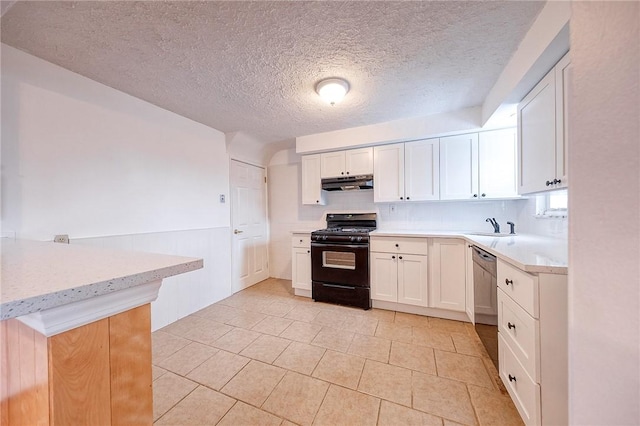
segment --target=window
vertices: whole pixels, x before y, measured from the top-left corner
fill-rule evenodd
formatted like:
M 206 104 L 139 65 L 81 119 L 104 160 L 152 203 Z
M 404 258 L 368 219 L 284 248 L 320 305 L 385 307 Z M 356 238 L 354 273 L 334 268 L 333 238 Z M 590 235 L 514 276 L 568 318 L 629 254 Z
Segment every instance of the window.
M 562 190 L 554 191 L 539 195 L 536 198 L 536 217 L 549 218 L 557 217 L 562 218 L 566 218 L 568 215 L 568 197 L 567 190 Z

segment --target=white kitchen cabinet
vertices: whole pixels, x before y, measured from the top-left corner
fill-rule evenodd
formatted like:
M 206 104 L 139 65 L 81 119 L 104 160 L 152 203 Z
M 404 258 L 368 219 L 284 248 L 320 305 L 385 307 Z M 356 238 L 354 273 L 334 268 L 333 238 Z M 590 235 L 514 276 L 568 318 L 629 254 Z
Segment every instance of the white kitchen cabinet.
M 311 266 L 310 233 L 294 233 L 292 237 L 292 286 L 296 295 L 301 296 L 311 297 Z
M 440 198 L 439 191 L 439 139 L 433 139 L 374 147 L 374 202 L 392 202 L 438 200 Z
M 544 273 L 530 274 L 498 258 L 497 265 L 498 295 L 498 329 L 499 375 L 526 425 L 557 424 L 568 424 L 568 409 L 567 284 L 567 275 Z
M 488 131 L 479 133 L 478 146 L 478 193 L 480 198 L 498 198 L 517 197 L 517 153 L 516 128 L 509 128 L 500 130 Z
M 370 258 L 371 284 L 371 296 L 373 300 L 379 300 L 389 302 L 394 302 L 417 306 L 427 307 L 428 264 L 426 255 L 428 244 L 426 239 L 385 237 L 372 238 Z
M 570 62 L 568 53 L 531 91 L 518 105 L 519 175 L 518 190 L 520 194 L 526 194 L 566 187 L 567 183 L 566 162 L 566 136 L 567 132 L 566 113 L 568 74 Z
M 568 186 L 568 175 L 567 168 L 568 158 L 567 154 L 568 136 L 568 114 L 569 108 L 568 103 L 569 99 L 568 92 L 568 88 L 570 84 L 570 67 L 571 63 L 569 54 L 566 54 L 556 65 L 554 69 L 555 73 L 556 90 L 556 94 L 555 98 L 556 102 L 556 177 L 560 182 L 556 184 L 556 188 L 564 188 Z
M 444 200 L 451 200 L 458 199 L 465 200 L 478 198 L 478 133 L 459 135 L 440 138 L 440 198 Z
M 404 154 L 404 175 L 405 201 L 419 201 L 436 200 L 440 199 L 439 145 L 439 139 L 425 140 L 405 143 Z
M 402 143 L 379 146 L 374 147 L 374 202 L 396 202 L 404 200 L 404 157 L 405 144 Z
M 398 288 L 397 254 L 386 253 L 370 252 L 370 269 L 371 291 L 371 298 L 375 300 L 379 300 L 391 302 L 397 302 Z
M 430 271 L 429 286 L 429 306 L 449 310 L 465 312 L 466 294 L 466 277 L 467 263 L 466 244 L 464 240 L 456 239 L 433 238 L 429 246 Z
M 428 280 L 427 273 L 428 270 L 427 257 L 422 255 L 400 254 L 398 257 L 398 293 L 397 302 L 407 304 L 419 306 L 427 306 L 427 284 Z
M 369 147 L 342 151 L 330 152 L 321 154 L 321 178 L 326 178 L 365 175 L 369 175 L 373 173 L 373 148 Z
M 302 204 L 315 205 L 325 205 L 325 197 L 321 187 L 321 155 L 319 154 L 302 156 L 302 162 L 301 171 L 302 173 L 301 182 Z
M 515 129 L 503 129 L 478 133 L 440 138 L 440 198 L 444 200 L 463 200 L 489 198 L 508 198 L 517 196 L 516 175 L 517 162 L 516 151 L 516 134 Z

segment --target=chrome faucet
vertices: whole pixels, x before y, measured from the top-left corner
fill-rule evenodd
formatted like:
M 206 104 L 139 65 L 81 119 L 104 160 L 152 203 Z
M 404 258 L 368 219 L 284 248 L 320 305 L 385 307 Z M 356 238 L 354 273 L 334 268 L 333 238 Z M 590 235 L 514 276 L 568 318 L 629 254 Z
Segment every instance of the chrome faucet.
M 496 220 L 495 218 L 487 218 L 486 221 L 492 225 L 494 229 L 494 233 L 500 233 L 500 226 Z

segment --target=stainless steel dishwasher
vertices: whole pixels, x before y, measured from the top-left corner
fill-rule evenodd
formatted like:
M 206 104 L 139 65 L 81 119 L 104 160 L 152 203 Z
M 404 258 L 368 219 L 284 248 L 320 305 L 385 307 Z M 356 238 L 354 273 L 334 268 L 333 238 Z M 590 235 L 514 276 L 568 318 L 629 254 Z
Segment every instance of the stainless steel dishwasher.
M 497 265 L 495 256 L 475 246 L 472 246 L 474 297 L 474 315 L 475 329 L 494 364 L 498 369 L 498 338 L 497 291 Z

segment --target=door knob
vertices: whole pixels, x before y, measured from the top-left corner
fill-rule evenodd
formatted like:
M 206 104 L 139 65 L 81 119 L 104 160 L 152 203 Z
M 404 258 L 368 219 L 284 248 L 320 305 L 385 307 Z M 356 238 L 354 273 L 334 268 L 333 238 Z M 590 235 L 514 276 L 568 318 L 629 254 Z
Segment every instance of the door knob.
M 234 234 L 239 234 L 243 233 L 243 231 L 236 229 L 234 230 Z

